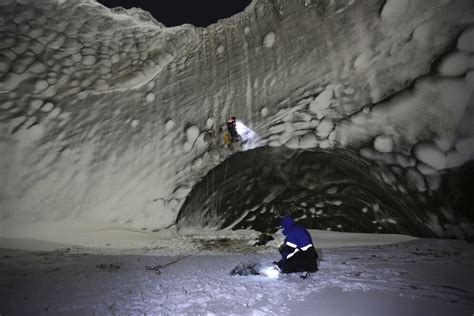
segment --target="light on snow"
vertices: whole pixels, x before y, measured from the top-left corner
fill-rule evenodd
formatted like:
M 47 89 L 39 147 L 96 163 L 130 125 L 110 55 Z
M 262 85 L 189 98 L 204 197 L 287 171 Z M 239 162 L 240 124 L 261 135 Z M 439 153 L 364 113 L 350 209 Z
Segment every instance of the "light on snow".
M 236 130 L 238 134 L 242 137 L 242 144 L 243 150 L 246 150 L 253 149 L 262 145 L 260 137 L 251 129 L 245 125 L 245 124 L 238 120 L 236 122 Z
M 279 275 L 279 271 L 276 267 L 270 266 L 265 266 L 267 267 L 262 267 L 259 272 L 262 275 L 272 279 L 277 279 Z

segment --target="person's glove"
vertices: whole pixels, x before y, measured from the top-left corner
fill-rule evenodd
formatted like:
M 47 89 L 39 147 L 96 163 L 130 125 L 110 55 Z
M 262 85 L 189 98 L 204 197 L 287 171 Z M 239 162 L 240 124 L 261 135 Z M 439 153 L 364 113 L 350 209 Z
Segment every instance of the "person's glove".
M 280 251 L 280 254 L 283 250 L 283 248 L 285 244 L 283 241 L 282 244 L 281 242 L 278 246 L 278 250 Z

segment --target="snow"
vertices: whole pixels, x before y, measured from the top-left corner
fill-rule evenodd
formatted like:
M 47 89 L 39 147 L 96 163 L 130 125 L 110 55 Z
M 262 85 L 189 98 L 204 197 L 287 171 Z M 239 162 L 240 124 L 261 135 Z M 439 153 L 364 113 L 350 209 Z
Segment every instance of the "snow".
M 470 71 L 466 76 L 465 79 L 468 86 L 473 90 L 474 90 L 474 71 Z
M 471 54 L 464 52 L 455 52 L 446 57 L 438 67 L 437 71 L 441 75 L 446 76 L 450 76 L 454 77 L 463 75 L 467 73 L 471 68 Z
M 236 129 L 237 133 L 241 136 L 243 147 L 242 145 L 242 150 L 248 150 L 256 148 L 261 146 L 262 144 L 261 138 L 257 135 L 257 133 L 247 126 L 241 121 L 237 119 L 236 124 Z
M 206 128 L 209 129 L 213 128 L 215 123 L 215 119 L 212 117 L 211 117 L 207 119 L 206 124 Z
M 474 52 L 474 27 L 470 26 L 472 27 L 469 27 L 462 33 L 457 42 L 457 48 L 462 51 L 470 52 Z
M 337 193 L 338 189 L 337 187 L 333 187 L 329 188 L 326 192 L 328 192 L 326 193 L 332 195 Z
M 458 153 L 466 160 L 472 160 L 474 156 L 474 137 L 469 137 L 471 138 L 462 138 L 457 141 L 455 147 Z
M 34 100 L 30 105 L 33 110 L 38 110 L 42 106 L 44 102 L 41 100 Z
M 431 191 L 434 191 L 439 190 L 441 183 L 441 177 L 439 173 L 434 173 L 436 174 L 431 174 L 426 177 L 426 181 Z M 472 232 L 469 230 L 465 232 Z
M 2 314 L 36 314 L 45 312 L 75 314 L 124 314 L 263 315 L 297 315 L 319 313 L 326 315 L 354 314 L 358 315 L 403 314 L 443 314 L 447 312 L 458 314 L 471 313 L 474 289 L 469 277 L 474 272 L 471 263 L 474 258 L 473 249 L 464 241 L 417 239 L 398 235 L 348 234 L 326 231 L 311 231 L 320 255 L 319 270 L 304 281 L 299 278 L 299 274 L 279 275 L 271 278 L 262 276 L 230 276 L 230 271 L 238 264 L 260 264 L 264 270 L 270 269 L 271 262 L 279 258 L 276 239 L 266 246 L 255 248 L 252 244 L 256 234 L 251 231 L 236 231 L 202 232 L 197 235 L 178 236 L 170 230 L 159 233 L 136 233 L 124 227 L 108 227 L 119 231 L 102 231 L 100 226 L 87 224 L 84 237 L 93 233 L 93 237 L 83 239 L 84 246 L 74 246 L 41 241 L 0 238 L 1 253 L 0 278 L 0 289 L 4 302 L 0 308 Z M 89 241 L 94 241 L 99 235 L 108 246 L 90 249 Z M 34 252 L 16 250 L 12 248 L 34 249 Z M 74 235 L 79 232 L 77 227 L 70 232 Z
M 1 109 L 4 110 L 8 110 L 12 108 L 13 104 L 13 102 L 12 101 L 8 101 L 1 104 Z
M 423 23 L 417 27 L 416 28 L 413 33 L 413 39 L 421 43 L 423 43 L 430 40 L 430 36 L 432 36 L 431 31 L 432 25 L 431 27 L 430 23 Z
M 394 162 L 401 166 L 400 176 L 408 173 L 417 190 L 423 191 L 422 183 L 431 188 L 440 187 L 437 170 L 458 166 L 473 157 L 472 136 L 467 104 L 472 90 L 472 27 L 468 15 L 472 7 L 468 1 L 460 0 L 441 10 L 442 3 L 387 0 L 380 13 L 371 6 L 354 4 L 358 15 L 341 12 L 327 19 L 334 5 L 327 6 L 322 18 L 315 4 L 306 9 L 294 3 L 285 4 L 285 19 L 277 21 L 269 7 L 257 4 L 255 9 L 206 29 L 196 29 L 190 26 L 167 28 L 138 10 L 112 11 L 92 1 L 50 1 L 42 7 L 31 0 L 25 7 L 3 0 L 9 19 L 0 14 L 6 39 L 1 44 L 1 76 L 2 108 L 9 110 L 0 124 L 2 161 L 1 223 L 32 218 L 40 225 L 54 219 L 83 220 L 90 218 L 110 225 L 127 223 L 146 232 L 173 224 L 186 197 L 179 187 L 192 188 L 200 178 L 230 155 L 221 145 L 217 131 L 231 111 L 242 118 L 244 143 L 243 150 L 255 148 L 267 143 L 300 149 L 346 147 L 387 168 Z M 383 180 L 397 186 L 392 173 L 384 172 Z M 284 40 L 285 50 L 273 49 L 279 39 Z M 426 73 L 439 62 L 438 73 Z M 452 43 L 457 40 L 457 49 L 446 53 Z M 442 139 L 444 145 L 439 148 L 436 139 Z M 466 27 L 462 34 L 454 34 L 462 27 Z M 369 152 L 359 146 L 373 146 Z M 29 230 L 19 229 L 27 237 Z
M 146 96 L 146 102 L 148 102 L 149 103 L 154 101 L 155 99 L 155 94 L 153 93 L 148 93 Z
M 370 65 L 372 60 L 373 54 L 373 53 L 370 49 L 365 51 L 358 56 L 354 62 L 354 68 L 355 68 L 360 71 L 360 70 L 364 70 L 368 68 Z
M 300 138 L 299 143 L 299 147 L 304 149 L 307 148 L 313 148 L 317 146 L 318 142 L 318 141 L 315 135 L 310 133 L 306 134 L 304 136 Z
M 170 131 L 174 128 L 175 124 L 176 123 L 172 120 L 168 120 L 165 125 L 165 129 L 168 131 Z
M 150 81 L 146 86 L 147 90 L 152 90 L 155 86 L 155 84 L 156 86 L 155 81 Z
M 139 120 L 135 119 L 133 120 L 132 120 L 130 124 L 131 124 L 131 126 L 135 128 L 136 127 L 139 125 Z
M 85 55 L 87 56 L 83 56 L 82 60 L 82 64 L 87 66 L 91 66 L 95 64 L 97 61 L 96 57 L 92 55 Z
M 41 111 L 45 112 L 49 112 L 54 109 L 54 104 L 50 102 L 48 102 L 42 106 Z
M 334 126 L 334 125 L 331 119 L 325 118 L 320 122 L 320 123 L 317 128 L 317 133 L 318 137 L 323 138 L 323 139 L 328 137 Z
M 455 150 L 452 150 L 447 153 L 447 158 L 446 167 L 449 168 L 454 168 L 462 166 L 467 160 L 466 158 Z
M 427 175 L 431 175 L 438 174 L 439 172 L 439 171 L 423 163 L 418 163 L 416 166 L 416 167 L 422 174 Z
M 39 80 L 36 84 L 35 87 L 35 91 L 38 92 L 45 90 L 49 85 L 47 81 L 43 80 Z
M 438 147 L 434 143 L 430 143 L 424 142 L 426 143 L 420 143 L 415 146 L 414 150 L 414 154 L 417 159 L 438 170 L 443 169 L 446 163 L 446 154 Z
M 382 20 L 396 20 L 402 16 L 409 10 L 410 2 L 409 0 L 387 0 L 381 12 L 381 16 Z
M 58 117 L 61 113 L 61 109 L 60 108 L 56 108 L 54 109 L 50 112 L 49 117 L 52 118 Z
M 407 171 L 406 175 L 409 181 L 410 180 L 412 182 L 419 192 L 423 192 L 427 190 L 426 189 L 425 181 L 422 175 L 417 170 L 413 168 L 409 168 Z
M 263 45 L 267 48 L 271 48 L 274 44 L 276 39 L 276 35 L 273 31 L 266 33 L 263 39 Z
M 198 126 L 194 125 L 187 127 L 186 132 L 187 142 L 191 144 L 193 144 L 198 137 L 200 133 Z
M 374 140 L 374 148 L 378 151 L 384 153 L 388 153 L 393 151 L 393 141 L 391 137 L 384 135 L 378 135 Z
M 310 103 L 309 108 L 310 111 L 316 114 L 317 119 L 322 119 L 324 116 L 325 110 L 329 108 L 331 106 L 333 95 L 333 90 L 328 89 L 330 90 L 325 90 L 322 92 Z

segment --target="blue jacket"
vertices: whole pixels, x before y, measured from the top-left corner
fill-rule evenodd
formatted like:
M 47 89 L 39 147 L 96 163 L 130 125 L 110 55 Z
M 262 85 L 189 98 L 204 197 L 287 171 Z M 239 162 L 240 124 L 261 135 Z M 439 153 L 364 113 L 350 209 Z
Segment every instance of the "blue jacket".
M 280 223 L 283 228 L 283 233 L 286 237 L 285 241 L 281 250 L 283 259 L 285 260 L 289 258 L 297 251 L 305 251 L 313 246 L 312 239 L 308 231 L 302 226 L 298 224 L 289 216 L 286 216 L 282 218 Z

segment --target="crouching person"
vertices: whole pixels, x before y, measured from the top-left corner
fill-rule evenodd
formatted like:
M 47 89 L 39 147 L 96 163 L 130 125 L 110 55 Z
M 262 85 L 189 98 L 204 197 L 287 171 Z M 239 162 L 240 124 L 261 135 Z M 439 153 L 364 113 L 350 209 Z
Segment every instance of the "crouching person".
M 277 264 L 283 273 L 304 272 L 316 272 L 318 269 L 317 264 L 318 254 L 313 244 L 312 239 L 308 231 L 302 226 L 298 224 L 289 216 L 286 216 L 281 219 L 281 225 L 283 228 L 283 233 L 286 238 L 284 242 L 280 244 L 279 249 L 282 259 Z

